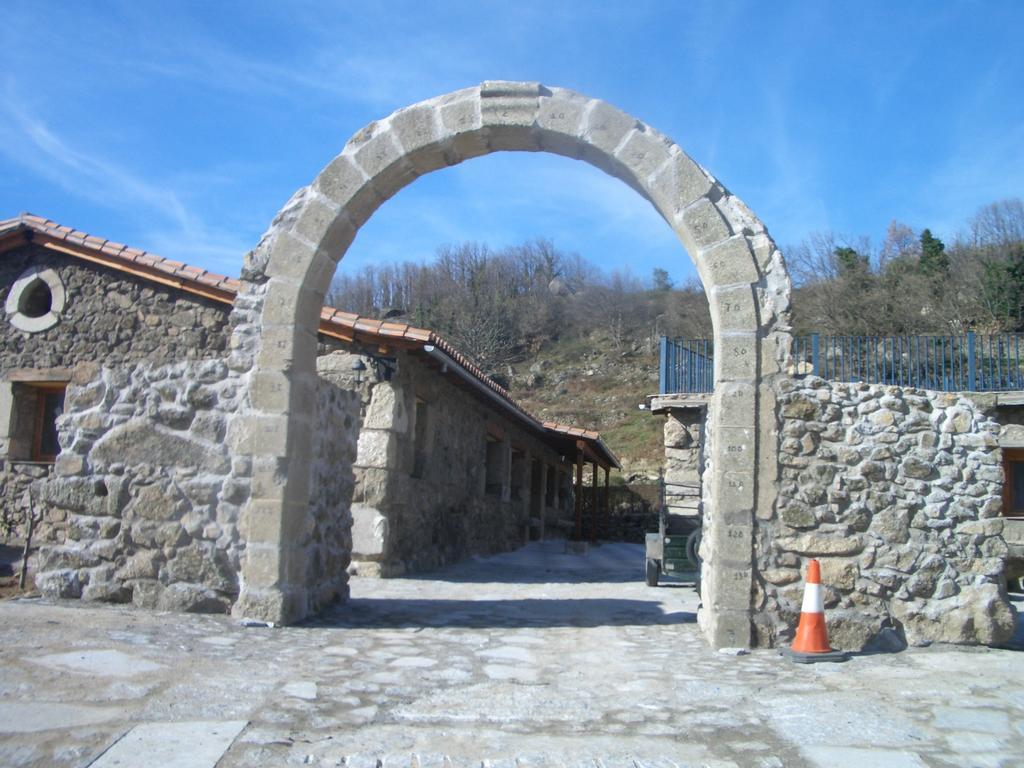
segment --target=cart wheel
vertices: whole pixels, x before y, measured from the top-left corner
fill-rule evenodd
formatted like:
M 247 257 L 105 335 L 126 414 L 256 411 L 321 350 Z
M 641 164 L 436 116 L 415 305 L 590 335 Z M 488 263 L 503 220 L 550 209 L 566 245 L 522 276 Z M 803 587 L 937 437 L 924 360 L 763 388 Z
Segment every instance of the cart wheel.
M 656 559 L 646 559 L 646 584 L 652 587 L 656 587 L 658 584 L 660 569 L 660 565 Z
M 701 568 L 701 560 L 698 554 L 701 540 L 702 532 L 699 527 L 687 536 L 686 545 L 686 556 L 690 563 L 698 570 Z

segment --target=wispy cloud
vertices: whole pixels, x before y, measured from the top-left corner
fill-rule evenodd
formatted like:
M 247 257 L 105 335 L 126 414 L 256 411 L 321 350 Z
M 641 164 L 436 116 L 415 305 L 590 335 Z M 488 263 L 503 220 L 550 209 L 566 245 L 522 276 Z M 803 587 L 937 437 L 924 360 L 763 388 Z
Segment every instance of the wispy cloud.
M 106 158 L 74 147 L 17 97 L 14 84 L 9 80 L 0 100 L 0 152 L 10 161 L 74 197 L 85 199 L 126 216 L 136 217 L 150 222 L 146 242 L 137 245 L 161 254 L 187 260 L 232 274 L 237 273 L 246 246 L 238 237 L 211 227 L 183 203 L 178 193 L 167 185 L 144 178 L 125 167 Z

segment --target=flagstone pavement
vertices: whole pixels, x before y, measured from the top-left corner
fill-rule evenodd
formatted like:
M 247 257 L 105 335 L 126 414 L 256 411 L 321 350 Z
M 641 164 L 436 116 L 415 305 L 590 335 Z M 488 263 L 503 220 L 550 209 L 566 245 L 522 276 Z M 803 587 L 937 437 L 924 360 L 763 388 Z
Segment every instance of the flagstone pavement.
M 305 765 L 378 768 L 444 766 L 701 766 L 942 767 L 1024 765 L 1024 653 L 1009 649 L 930 647 L 890 654 L 856 656 L 844 664 L 797 665 L 768 649 L 730 656 L 707 648 L 695 622 L 698 599 L 692 585 L 676 583 L 649 589 L 644 583 L 642 547 L 607 543 L 582 556 L 566 554 L 559 542 L 544 542 L 509 554 L 472 560 L 416 579 L 353 579 L 351 600 L 298 627 L 245 627 L 228 617 L 159 613 L 118 606 L 27 600 L 0 601 L 0 766 L 185 766 L 193 768 Z

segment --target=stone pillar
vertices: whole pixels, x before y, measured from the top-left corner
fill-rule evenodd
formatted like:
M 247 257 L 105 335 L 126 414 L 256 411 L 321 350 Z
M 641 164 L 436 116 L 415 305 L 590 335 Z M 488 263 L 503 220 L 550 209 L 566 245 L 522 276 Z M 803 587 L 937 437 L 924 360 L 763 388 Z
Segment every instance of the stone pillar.
M 673 408 L 667 411 L 663 430 L 665 455 L 666 506 L 669 514 L 691 517 L 699 516 L 701 504 L 702 437 L 705 408 Z

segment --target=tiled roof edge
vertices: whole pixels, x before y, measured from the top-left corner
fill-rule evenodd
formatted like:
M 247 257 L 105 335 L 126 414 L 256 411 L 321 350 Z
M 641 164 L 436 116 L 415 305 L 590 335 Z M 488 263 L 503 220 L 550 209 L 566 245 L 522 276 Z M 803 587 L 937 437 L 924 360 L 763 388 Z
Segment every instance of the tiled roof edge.
M 140 265 L 174 278 L 182 283 L 183 287 L 212 288 L 236 296 L 242 285 L 238 279 L 228 277 L 82 232 L 37 215 L 25 212 L 13 218 L 0 220 L 0 235 L 9 234 L 20 229 L 103 254 L 107 259 L 122 263 L 127 270 L 133 265 Z M 490 390 L 508 402 L 528 420 L 557 435 L 570 436 L 598 444 L 618 468 L 619 464 L 613 452 L 605 445 L 598 432 L 539 420 L 512 397 L 508 390 L 496 383 L 470 358 L 433 331 L 401 323 L 368 318 L 325 306 L 321 314 L 322 322 L 340 329 L 376 336 L 383 341 L 398 339 L 436 346 Z

